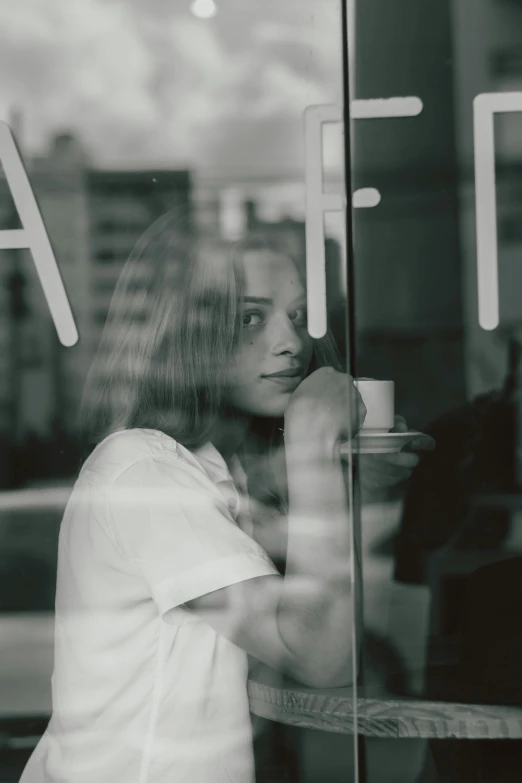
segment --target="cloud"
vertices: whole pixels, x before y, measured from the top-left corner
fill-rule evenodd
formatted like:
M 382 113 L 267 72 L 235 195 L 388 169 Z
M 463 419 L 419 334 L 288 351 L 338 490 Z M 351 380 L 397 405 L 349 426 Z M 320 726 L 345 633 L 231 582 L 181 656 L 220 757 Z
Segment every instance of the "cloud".
M 128 10 L 121 6 L 104 6 L 97 0 L 46 0 L 45 5 L 35 0 L 24 0 L 18 4 L 0 5 L 0 27 L 2 38 L 0 48 L 0 87 L 4 117 L 12 106 L 20 106 L 27 116 L 29 140 L 36 142 L 61 126 L 73 127 L 81 132 L 103 157 L 117 156 L 119 144 L 124 143 L 128 132 L 135 137 L 144 126 L 149 127 L 154 123 L 156 107 L 147 84 L 153 67 L 153 59 L 135 27 Z M 115 138 L 110 131 L 118 132 Z
M 10 107 L 19 106 L 27 117 L 27 140 L 35 147 L 55 130 L 69 128 L 79 133 L 99 164 L 140 167 L 190 165 L 202 170 L 297 169 L 302 167 L 302 114 L 307 104 L 336 101 L 341 79 L 339 28 L 336 4 L 323 3 L 323 10 L 310 19 L 316 0 L 304 0 L 300 4 L 270 3 L 265 7 L 256 0 L 229 0 L 213 23 L 198 22 L 188 12 L 188 4 L 177 0 L 120 1 L 114 0 L 20 0 L 0 5 L 0 110 L 6 117 Z

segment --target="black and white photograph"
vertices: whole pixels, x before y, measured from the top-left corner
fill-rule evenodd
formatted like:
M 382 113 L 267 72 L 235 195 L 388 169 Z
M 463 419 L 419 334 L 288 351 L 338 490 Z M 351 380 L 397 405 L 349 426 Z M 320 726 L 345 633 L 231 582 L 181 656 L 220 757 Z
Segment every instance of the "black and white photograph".
M 4 783 L 521 783 L 522 774 L 522 3 L 506 0 L 0 0 L 0 781 Z

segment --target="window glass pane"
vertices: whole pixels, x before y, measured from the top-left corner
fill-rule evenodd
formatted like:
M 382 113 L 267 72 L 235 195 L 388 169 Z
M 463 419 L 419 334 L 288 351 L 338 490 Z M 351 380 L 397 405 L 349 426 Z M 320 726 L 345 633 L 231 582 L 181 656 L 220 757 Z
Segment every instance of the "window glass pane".
M 21 780 L 187 780 L 273 783 L 358 779 L 356 651 L 359 626 L 361 542 L 353 471 L 360 414 L 350 372 L 355 356 L 349 352 L 347 200 L 345 152 L 352 135 L 344 129 L 344 94 L 349 81 L 347 34 L 354 35 L 352 9 L 339 0 L 122 0 L 23 1 L 0 8 L 0 62 L 3 113 L 0 127 L 0 634 L 0 778 Z M 331 721 L 338 693 L 349 707 Z
M 522 113 L 521 4 L 499 0 L 423 2 L 373 0 L 356 4 L 355 98 L 362 102 L 377 98 L 397 100 L 394 117 L 359 119 L 361 109 L 352 104 L 354 188 L 376 188 L 381 196 L 377 207 L 354 210 L 354 260 L 357 375 L 395 382 L 395 412 L 406 417 L 408 428 L 431 435 L 437 448 L 417 453 L 421 460 L 408 480 L 385 494 L 367 485 L 361 464 L 365 651 L 364 683 L 358 713 L 366 738 L 367 781 L 510 781 L 518 778 L 521 762 L 518 607 L 520 563 L 520 282 L 520 124 Z

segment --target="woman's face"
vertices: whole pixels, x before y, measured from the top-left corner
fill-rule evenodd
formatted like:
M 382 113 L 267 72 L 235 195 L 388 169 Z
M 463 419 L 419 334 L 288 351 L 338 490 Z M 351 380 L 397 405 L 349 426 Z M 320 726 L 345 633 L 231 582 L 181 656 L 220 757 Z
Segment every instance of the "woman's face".
M 272 417 L 278 417 L 284 414 L 291 395 L 305 376 L 312 357 L 313 345 L 307 330 L 306 309 L 306 294 L 294 264 L 289 258 L 260 250 L 246 253 L 243 260 L 245 285 L 244 298 L 239 304 L 242 323 L 242 334 L 238 351 L 231 369 L 227 402 L 232 407 L 250 415 Z

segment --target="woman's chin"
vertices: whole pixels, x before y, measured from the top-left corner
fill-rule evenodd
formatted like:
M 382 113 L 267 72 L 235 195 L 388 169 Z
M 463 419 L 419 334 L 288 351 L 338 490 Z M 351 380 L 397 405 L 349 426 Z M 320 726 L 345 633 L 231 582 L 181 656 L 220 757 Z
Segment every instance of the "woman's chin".
M 263 405 L 260 405 L 254 415 L 267 418 L 278 418 L 283 417 L 288 407 L 290 399 L 290 395 L 285 395 L 284 398 L 281 394 L 281 399 L 274 400 Z
M 283 417 L 288 407 L 291 397 L 291 393 L 285 390 L 271 395 L 262 395 L 256 396 L 252 395 L 239 397 L 230 400 L 231 407 L 245 415 L 262 418 L 278 418 Z

